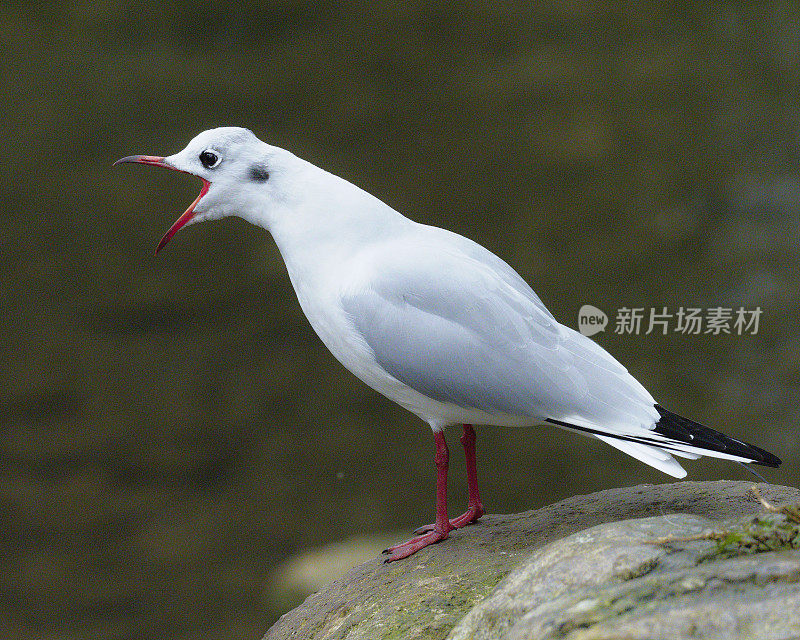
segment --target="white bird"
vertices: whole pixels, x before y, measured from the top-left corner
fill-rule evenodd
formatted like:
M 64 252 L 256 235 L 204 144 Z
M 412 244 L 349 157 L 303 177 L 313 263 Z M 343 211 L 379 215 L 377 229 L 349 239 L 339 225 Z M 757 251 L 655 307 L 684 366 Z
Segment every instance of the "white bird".
M 249 129 L 225 126 L 198 134 L 182 151 L 170 156 L 128 156 L 116 162 L 135 162 L 172 169 L 197 176 L 204 182 L 199 196 L 161 239 L 157 252 L 186 224 L 235 215 L 269 231 L 278 245 L 301 306 L 310 323 L 332 354 L 360 380 L 426 421 L 433 431 L 436 445 L 437 486 L 435 523 L 419 529 L 417 536 L 387 550 L 391 562 L 448 537 L 449 531 L 476 521 L 484 512 L 477 485 L 474 424 L 508 426 L 552 425 L 594 437 L 676 478 L 687 475 L 673 456 L 694 459 L 704 455 L 777 467 L 781 461 L 770 453 L 665 410 L 625 368 L 595 342 L 558 322 L 530 287 L 508 264 L 477 243 L 444 229 L 416 223 L 358 187 L 283 150 L 260 141 Z M 469 496 L 468 511 L 449 521 L 446 500 L 448 459 L 444 428 L 463 424 L 462 442 L 466 456 Z

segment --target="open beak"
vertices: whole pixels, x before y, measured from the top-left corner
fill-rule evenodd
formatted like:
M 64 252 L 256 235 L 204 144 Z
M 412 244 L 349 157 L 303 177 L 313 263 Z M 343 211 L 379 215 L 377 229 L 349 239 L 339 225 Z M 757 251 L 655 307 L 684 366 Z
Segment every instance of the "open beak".
M 177 232 L 181 228 L 191 221 L 195 215 L 194 209 L 202 198 L 208 191 L 210 187 L 210 182 L 203 178 L 200 178 L 203 183 L 200 193 L 187 209 L 172 225 L 162 238 L 157 247 L 155 252 L 157 255 Z M 124 163 L 135 163 L 161 167 L 186 173 L 164 162 L 164 157 L 144 155 L 132 155 L 120 159 L 114 162 L 114 166 Z

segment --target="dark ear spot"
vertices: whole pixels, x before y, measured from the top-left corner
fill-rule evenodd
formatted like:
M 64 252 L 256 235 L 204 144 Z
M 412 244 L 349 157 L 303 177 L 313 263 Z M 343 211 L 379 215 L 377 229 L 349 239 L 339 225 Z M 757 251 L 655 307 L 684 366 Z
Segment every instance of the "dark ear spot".
M 250 166 L 249 171 L 249 177 L 251 181 L 258 182 L 266 182 L 269 178 L 269 174 L 265 166 L 256 164 Z

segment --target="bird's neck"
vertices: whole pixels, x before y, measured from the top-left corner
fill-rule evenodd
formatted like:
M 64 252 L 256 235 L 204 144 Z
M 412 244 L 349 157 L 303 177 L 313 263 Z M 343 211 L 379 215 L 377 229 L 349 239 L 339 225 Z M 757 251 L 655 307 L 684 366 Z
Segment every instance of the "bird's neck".
M 255 222 L 271 232 L 282 255 L 296 288 L 304 281 L 324 278 L 326 273 L 339 270 L 350 258 L 372 243 L 397 235 L 415 223 L 370 194 L 343 179 L 312 166 L 315 171 L 303 188 L 296 191 L 303 194 L 294 201 L 280 204 L 271 213 L 268 220 Z

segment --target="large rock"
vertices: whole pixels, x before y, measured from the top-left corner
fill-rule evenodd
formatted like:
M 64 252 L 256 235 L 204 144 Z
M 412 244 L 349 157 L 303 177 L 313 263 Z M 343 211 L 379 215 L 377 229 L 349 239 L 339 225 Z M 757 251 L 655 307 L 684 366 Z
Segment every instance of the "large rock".
M 791 538 L 797 549 L 751 554 L 748 545 L 753 541 L 752 516 L 746 516 L 743 521 L 720 523 L 699 517 L 680 514 L 603 524 L 550 544 L 539 550 L 512 572 L 490 596 L 473 608 L 454 628 L 447 640 L 532 639 L 606 640 L 614 637 L 629 640 L 675 640 L 685 638 L 751 638 L 761 640 L 800 638 L 800 533 L 795 525 Z M 759 518 L 755 535 L 763 541 L 763 549 L 770 548 L 770 537 L 778 525 L 785 523 L 785 516 L 771 515 Z M 717 544 L 719 533 L 730 537 L 729 544 Z M 725 556 L 744 552 L 733 559 Z M 666 538 L 669 543 L 653 544 Z
M 800 551 L 776 551 L 736 556 L 759 548 L 750 536 L 751 523 L 731 521 L 763 510 L 747 482 L 681 483 L 616 489 L 580 496 L 531 512 L 502 516 L 485 516 L 480 523 L 452 533 L 450 538 L 405 560 L 386 565 L 380 557 L 353 569 L 344 577 L 328 585 L 278 621 L 264 639 L 300 639 L 459 638 L 561 638 L 578 639 L 715 637 L 736 638 L 786 638 L 800 636 L 799 621 L 787 614 L 788 607 L 799 609 Z M 762 495 L 772 503 L 800 502 L 800 490 L 759 484 Z M 652 544 L 657 538 L 688 538 L 724 528 L 731 533 L 728 546 L 706 534 L 704 539 Z M 768 527 L 777 532 L 782 515 L 771 514 Z M 746 596 L 738 597 L 745 587 L 752 588 Z M 757 526 L 756 536 L 766 536 Z

